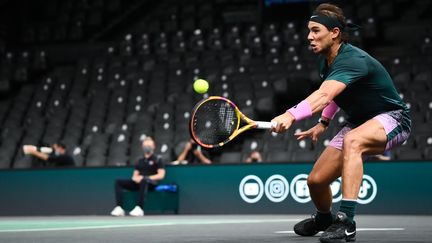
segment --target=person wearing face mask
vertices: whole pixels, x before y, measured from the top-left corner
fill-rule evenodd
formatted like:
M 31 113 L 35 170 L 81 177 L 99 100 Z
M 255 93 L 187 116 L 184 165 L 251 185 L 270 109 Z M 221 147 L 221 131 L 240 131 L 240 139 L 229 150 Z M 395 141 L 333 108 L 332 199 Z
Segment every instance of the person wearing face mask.
M 111 212 L 111 216 L 124 216 L 126 211 L 122 208 L 123 200 L 123 190 L 139 191 L 139 195 L 134 209 L 128 213 L 132 216 L 144 216 L 143 204 L 148 190 L 154 189 L 158 181 L 162 180 L 165 176 L 166 170 L 165 172 L 164 164 L 160 156 L 153 154 L 156 147 L 155 142 L 151 137 L 147 137 L 142 141 L 143 157 L 138 160 L 134 168 L 133 174 L 130 179 L 117 179 L 115 182 L 115 189 L 116 207 Z
M 75 164 L 73 157 L 67 152 L 66 147 L 63 143 L 57 142 L 52 145 L 52 147 L 44 147 L 38 148 L 33 145 L 24 145 L 23 150 L 24 154 L 34 156 L 39 159 L 45 162 L 46 166 L 56 166 L 61 167 L 74 166 Z
M 185 143 L 182 151 L 179 155 L 176 161 L 173 161 L 172 164 L 194 164 L 198 163 L 205 164 L 211 164 L 212 162 L 209 157 L 210 157 L 207 151 L 197 144 L 195 142 L 193 139 L 191 139 Z M 183 146 L 183 143 L 181 143 L 180 146 Z
M 260 163 L 264 160 L 262 160 L 262 156 L 260 152 L 257 150 L 253 150 L 253 152 L 252 150 L 246 159 L 245 158 L 245 163 Z

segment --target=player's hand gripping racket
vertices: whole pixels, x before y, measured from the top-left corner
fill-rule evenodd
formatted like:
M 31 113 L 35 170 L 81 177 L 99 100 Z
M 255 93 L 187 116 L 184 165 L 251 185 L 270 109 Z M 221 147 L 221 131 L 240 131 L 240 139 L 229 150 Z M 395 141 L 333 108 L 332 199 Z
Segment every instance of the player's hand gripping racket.
M 191 137 L 200 145 L 207 148 L 213 148 L 223 146 L 240 134 L 252 128 L 259 129 L 270 129 L 277 125 L 271 122 L 255 121 L 245 116 L 233 102 L 223 97 L 216 96 L 212 96 L 199 102 L 193 109 L 190 124 Z M 240 127 L 241 121 L 246 123 L 244 126 Z

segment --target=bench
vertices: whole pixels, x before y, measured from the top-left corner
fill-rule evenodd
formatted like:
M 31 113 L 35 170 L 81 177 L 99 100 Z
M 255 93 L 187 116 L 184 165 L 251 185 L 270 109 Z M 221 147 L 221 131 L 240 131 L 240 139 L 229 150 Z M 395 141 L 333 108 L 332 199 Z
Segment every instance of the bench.
M 160 184 L 153 190 L 149 190 L 145 199 L 144 204 L 144 210 L 146 214 L 154 214 L 163 213 L 161 214 L 169 213 L 178 214 L 178 209 L 179 199 L 178 186 L 174 184 Z M 135 206 L 138 195 L 138 191 L 125 191 L 124 193 L 123 208 L 127 211 L 132 210 Z M 172 188 L 175 187 L 175 190 Z M 166 187 L 170 187 L 169 189 Z

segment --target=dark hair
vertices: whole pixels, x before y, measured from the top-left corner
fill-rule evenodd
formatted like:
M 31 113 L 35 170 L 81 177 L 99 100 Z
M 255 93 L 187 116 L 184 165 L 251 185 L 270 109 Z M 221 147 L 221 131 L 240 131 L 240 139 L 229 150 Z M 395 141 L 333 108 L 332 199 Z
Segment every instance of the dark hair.
M 315 9 L 314 13 L 319 13 L 326 16 L 333 18 L 335 18 L 343 25 L 341 26 L 346 26 L 346 18 L 344 15 L 343 10 L 339 7 L 333 4 L 327 3 L 323 3 L 319 5 Z M 349 34 L 341 29 L 341 40 L 344 42 L 348 41 L 349 37 Z
M 66 151 L 67 147 L 63 142 L 56 142 L 55 144 L 59 147 L 65 149 Z

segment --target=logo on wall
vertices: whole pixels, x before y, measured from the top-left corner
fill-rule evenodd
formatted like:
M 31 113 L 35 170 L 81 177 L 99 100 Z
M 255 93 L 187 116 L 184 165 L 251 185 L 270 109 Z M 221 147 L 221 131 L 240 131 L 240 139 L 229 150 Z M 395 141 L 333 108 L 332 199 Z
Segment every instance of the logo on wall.
M 364 175 L 363 178 L 360 190 L 358 196 L 358 203 L 363 204 L 367 204 L 373 201 L 373 200 L 376 196 L 377 192 L 377 185 L 375 181 L 372 177 L 368 175 Z
M 280 202 L 284 200 L 285 200 L 289 193 L 289 186 L 288 182 L 284 176 L 280 175 L 273 175 L 266 180 L 265 187 L 265 194 L 268 199 L 273 202 Z
M 249 175 L 245 177 L 244 177 L 240 183 L 239 188 L 239 192 L 241 197 L 245 202 L 250 203 L 255 203 L 259 201 L 263 195 L 264 191 L 263 190 L 263 183 L 260 178 L 254 175 Z
M 306 174 L 299 174 L 293 178 L 290 189 L 294 200 L 300 203 L 306 203 L 310 201 L 311 200 L 310 195 L 307 184 L 307 179 L 308 175 Z
M 292 180 L 290 185 L 288 181 L 284 176 L 277 174 L 269 177 L 264 184 L 258 176 L 254 175 L 248 175 L 241 180 L 239 187 L 239 192 L 242 199 L 248 203 L 255 203 L 261 200 L 264 193 L 269 200 L 276 203 L 281 202 L 286 199 L 290 192 L 293 199 L 299 203 L 306 203 L 311 201 L 309 190 L 307 184 L 307 174 L 302 174 L 296 175 Z M 363 204 L 367 204 L 373 201 L 377 193 L 377 185 L 374 179 L 368 175 L 364 175 L 363 178 L 358 196 L 358 203 Z M 342 185 L 341 178 L 338 178 L 330 185 L 334 202 L 339 202 L 342 198 Z
M 331 183 L 330 188 L 331 186 L 332 196 L 332 202 L 338 202 L 342 200 L 342 184 L 341 179 L 340 177 L 335 180 L 335 181 Z

